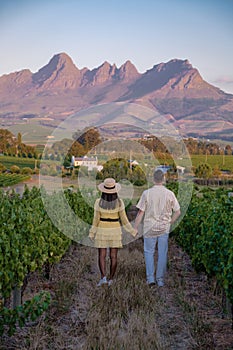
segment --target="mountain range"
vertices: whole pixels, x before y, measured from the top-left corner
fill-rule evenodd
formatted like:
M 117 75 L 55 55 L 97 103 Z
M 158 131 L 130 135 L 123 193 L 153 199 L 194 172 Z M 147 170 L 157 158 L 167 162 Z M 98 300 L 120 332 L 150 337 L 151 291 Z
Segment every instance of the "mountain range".
M 33 73 L 27 69 L 4 75 L 0 77 L 0 126 L 6 128 L 16 124 L 23 124 L 28 118 L 39 120 L 42 125 L 54 126 L 66 117 L 94 105 L 113 102 L 124 102 L 141 104 L 157 111 L 170 120 L 183 136 L 193 136 L 223 139 L 233 141 L 233 96 L 206 82 L 201 76 L 198 70 L 192 66 L 188 60 L 173 59 L 168 62 L 155 65 L 144 73 L 139 73 L 135 66 L 129 61 L 118 67 L 107 62 L 91 70 L 87 68 L 80 69 L 76 67 L 71 58 L 65 52 L 53 56 L 49 62 L 37 72 Z

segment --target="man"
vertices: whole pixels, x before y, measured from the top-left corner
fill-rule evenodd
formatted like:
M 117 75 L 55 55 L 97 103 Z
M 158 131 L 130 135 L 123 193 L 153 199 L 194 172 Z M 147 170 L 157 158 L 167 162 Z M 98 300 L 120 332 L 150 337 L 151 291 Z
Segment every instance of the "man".
M 164 286 L 164 277 L 166 272 L 167 264 L 168 240 L 169 236 L 170 226 L 177 220 L 181 213 L 180 210 L 180 206 L 174 193 L 166 188 L 163 184 L 165 179 L 164 173 L 160 170 L 155 170 L 154 175 L 154 181 L 155 185 L 151 188 L 144 191 L 137 205 L 139 211 L 135 220 L 135 229 L 138 230 L 138 227 L 144 215 L 143 233 L 144 239 L 144 253 L 146 268 L 146 273 L 147 283 L 151 286 L 155 285 L 155 279 L 154 256 L 156 244 L 158 242 L 158 257 L 156 275 L 156 281 L 158 286 L 160 287 Z

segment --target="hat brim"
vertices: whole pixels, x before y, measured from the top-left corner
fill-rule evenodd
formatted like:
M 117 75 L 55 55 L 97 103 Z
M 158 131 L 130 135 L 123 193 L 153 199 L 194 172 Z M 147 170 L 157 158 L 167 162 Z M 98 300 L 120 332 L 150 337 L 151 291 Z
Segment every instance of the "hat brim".
M 122 186 L 118 183 L 115 184 L 114 188 L 108 189 L 104 186 L 104 183 L 102 183 L 98 185 L 98 189 L 102 192 L 110 194 L 117 193 L 120 191 L 121 187 Z

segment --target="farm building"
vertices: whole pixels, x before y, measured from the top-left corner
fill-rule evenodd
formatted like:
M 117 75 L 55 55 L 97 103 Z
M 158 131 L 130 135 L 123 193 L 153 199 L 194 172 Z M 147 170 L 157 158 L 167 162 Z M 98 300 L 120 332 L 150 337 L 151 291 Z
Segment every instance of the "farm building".
M 89 172 L 90 171 L 96 169 L 96 170 L 100 171 L 104 168 L 102 167 L 104 166 L 98 165 L 98 161 L 97 157 L 88 157 L 86 156 L 82 157 L 78 157 L 72 156 L 71 160 L 71 164 L 73 167 L 82 166 L 87 167 Z

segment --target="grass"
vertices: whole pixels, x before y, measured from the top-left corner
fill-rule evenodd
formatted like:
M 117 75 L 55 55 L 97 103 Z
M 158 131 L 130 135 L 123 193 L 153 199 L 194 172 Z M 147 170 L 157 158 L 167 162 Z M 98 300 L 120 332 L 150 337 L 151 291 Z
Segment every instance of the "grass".
M 21 133 L 23 140 L 24 143 L 29 144 L 34 144 L 32 145 L 39 144 L 46 144 L 47 140 L 47 136 L 48 136 L 54 131 L 55 127 L 56 126 L 52 127 L 46 126 L 41 125 L 40 121 L 36 120 L 31 120 L 26 123 L 16 124 L 12 126 L 9 126 L 8 129 L 10 131 L 15 135 L 19 133 Z

